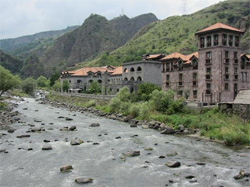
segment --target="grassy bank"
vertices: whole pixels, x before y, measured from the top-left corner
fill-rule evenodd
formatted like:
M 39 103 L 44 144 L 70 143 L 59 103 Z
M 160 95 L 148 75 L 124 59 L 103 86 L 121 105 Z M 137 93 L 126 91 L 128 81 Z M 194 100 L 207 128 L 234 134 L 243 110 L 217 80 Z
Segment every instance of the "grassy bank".
M 57 101 L 67 103 L 76 106 L 86 108 L 92 107 L 106 113 L 119 113 L 125 116 L 130 116 L 139 120 L 148 120 L 146 121 L 154 120 L 162 122 L 169 126 L 177 129 L 180 124 L 190 129 L 200 129 L 200 135 L 212 139 L 223 141 L 227 145 L 250 145 L 250 123 L 244 123 L 238 116 L 225 114 L 220 112 L 217 108 L 209 109 L 203 109 L 200 111 L 194 111 L 187 108 L 182 104 L 181 100 L 173 101 L 169 98 L 170 103 L 166 104 L 167 108 L 164 109 L 164 105 L 159 106 L 159 101 L 166 102 L 166 100 L 155 100 L 154 95 L 149 99 L 146 101 L 139 101 L 137 102 L 133 101 L 135 96 L 127 95 L 126 96 L 127 92 L 119 95 L 119 94 L 108 103 L 104 102 L 74 97 L 67 97 L 51 95 L 50 94 L 49 99 L 53 101 Z M 159 93 L 154 93 L 157 98 Z

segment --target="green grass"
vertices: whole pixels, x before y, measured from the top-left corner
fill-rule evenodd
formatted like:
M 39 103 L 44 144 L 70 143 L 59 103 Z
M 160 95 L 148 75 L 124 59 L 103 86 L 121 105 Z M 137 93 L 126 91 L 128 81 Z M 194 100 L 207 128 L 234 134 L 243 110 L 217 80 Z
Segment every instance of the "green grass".
M 0 111 L 5 110 L 7 106 L 8 105 L 4 102 L 0 101 Z

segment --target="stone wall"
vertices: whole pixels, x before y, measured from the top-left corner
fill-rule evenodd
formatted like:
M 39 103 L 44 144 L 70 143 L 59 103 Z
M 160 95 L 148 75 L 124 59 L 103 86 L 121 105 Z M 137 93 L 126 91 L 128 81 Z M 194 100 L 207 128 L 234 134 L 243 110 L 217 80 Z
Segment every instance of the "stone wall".
M 250 104 L 243 104 L 227 103 L 219 103 L 219 110 L 222 112 L 229 114 L 235 114 L 239 116 L 243 119 L 249 121 L 250 121 Z

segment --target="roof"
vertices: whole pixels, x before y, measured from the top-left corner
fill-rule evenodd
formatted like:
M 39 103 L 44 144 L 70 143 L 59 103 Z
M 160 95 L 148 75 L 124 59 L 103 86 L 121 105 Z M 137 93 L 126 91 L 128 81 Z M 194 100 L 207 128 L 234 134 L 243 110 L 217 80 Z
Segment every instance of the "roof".
M 250 104 L 250 90 L 240 90 L 235 99 L 233 103 L 236 104 Z
M 171 53 L 173 54 L 168 55 L 161 59 L 161 61 L 173 59 L 182 59 L 185 63 L 186 64 L 191 63 L 192 56 L 193 57 L 199 58 L 198 57 L 198 52 L 194 52 L 194 53 L 188 55 L 184 55 L 180 53 L 176 52 L 175 53 Z
M 111 73 L 111 77 L 113 75 L 121 75 L 122 73 L 122 66 L 118 66 L 120 67 L 115 68 L 112 74 Z
M 62 72 L 62 74 L 67 74 L 67 73 L 74 77 L 75 76 L 87 76 L 89 72 L 91 72 L 95 74 L 99 72 L 101 72 L 101 73 L 106 71 L 110 73 L 112 75 L 117 75 L 122 74 L 122 69 L 121 65 L 120 67 L 109 66 L 104 66 L 106 67 L 88 67 L 79 69 L 74 71 Z M 110 67 L 114 68 L 112 69 L 110 69 Z
M 147 59 L 151 59 L 160 58 L 164 56 L 163 54 L 155 54 L 147 56 L 146 60 Z
M 244 33 L 244 31 L 238 29 L 224 24 L 222 23 L 217 23 L 213 25 L 212 25 L 197 32 L 194 34 L 199 34 L 205 32 L 211 31 L 213 30 L 222 29 L 234 31 L 242 33 Z

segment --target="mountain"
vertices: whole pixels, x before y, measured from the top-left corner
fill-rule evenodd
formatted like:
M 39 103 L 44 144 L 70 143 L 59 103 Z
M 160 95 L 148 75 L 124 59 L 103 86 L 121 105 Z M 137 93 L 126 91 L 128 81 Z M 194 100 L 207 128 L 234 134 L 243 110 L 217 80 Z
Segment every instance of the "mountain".
M 8 54 L 3 52 L 4 51 L 0 50 L 0 65 L 4 67 L 4 68 L 9 70 L 11 73 L 15 74 L 19 74 L 21 69 L 22 69 L 23 65 L 23 61 L 20 60 L 15 58 Z
M 103 16 L 93 14 L 88 17 L 80 27 L 75 30 L 64 35 L 56 39 L 52 46 L 50 46 L 46 52 L 41 56 L 41 62 L 45 65 L 46 72 L 49 76 L 53 71 L 60 71 L 65 67 L 74 65 L 75 63 L 84 61 L 89 58 L 108 51 L 111 51 L 123 45 L 130 39 L 143 27 L 148 24 L 158 20 L 156 16 L 150 13 L 151 14 L 144 14 L 131 19 L 124 15 L 113 19 L 109 21 Z
M 20 58 L 23 59 L 27 58 L 29 56 L 33 53 L 34 53 L 38 56 L 40 56 L 48 46 L 50 46 L 56 38 L 79 27 L 80 26 L 74 26 L 70 27 L 65 28 L 67 29 L 60 30 L 41 32 L 36 34 L 24 36 L 16 38 L 8 39 L 4 39 L 0 40 L 0 47 L 3 51 Z
M 104 62 L 110 65 L 118 65 L 124 62 L 141 59 L 141 55 L 147 53 L 164 53 L 168 54 L 174 52 L 180 52 L 186 54 L 192 53 L 197 50 L 197 40 L 194 34 L 195 32 L 215 23 L 220 22 L 246 31 L 241 40 L 243 51 L 250 53 L 250 0 L 227 0 L 219 3 L 189 15 L 177 16 L 173 16 L 160 21 L 154 22 L 141 29 L 134 37 L 121 47 L 106 55 L 100 56 L 88 63 L 88 65 L 103 65 Z

